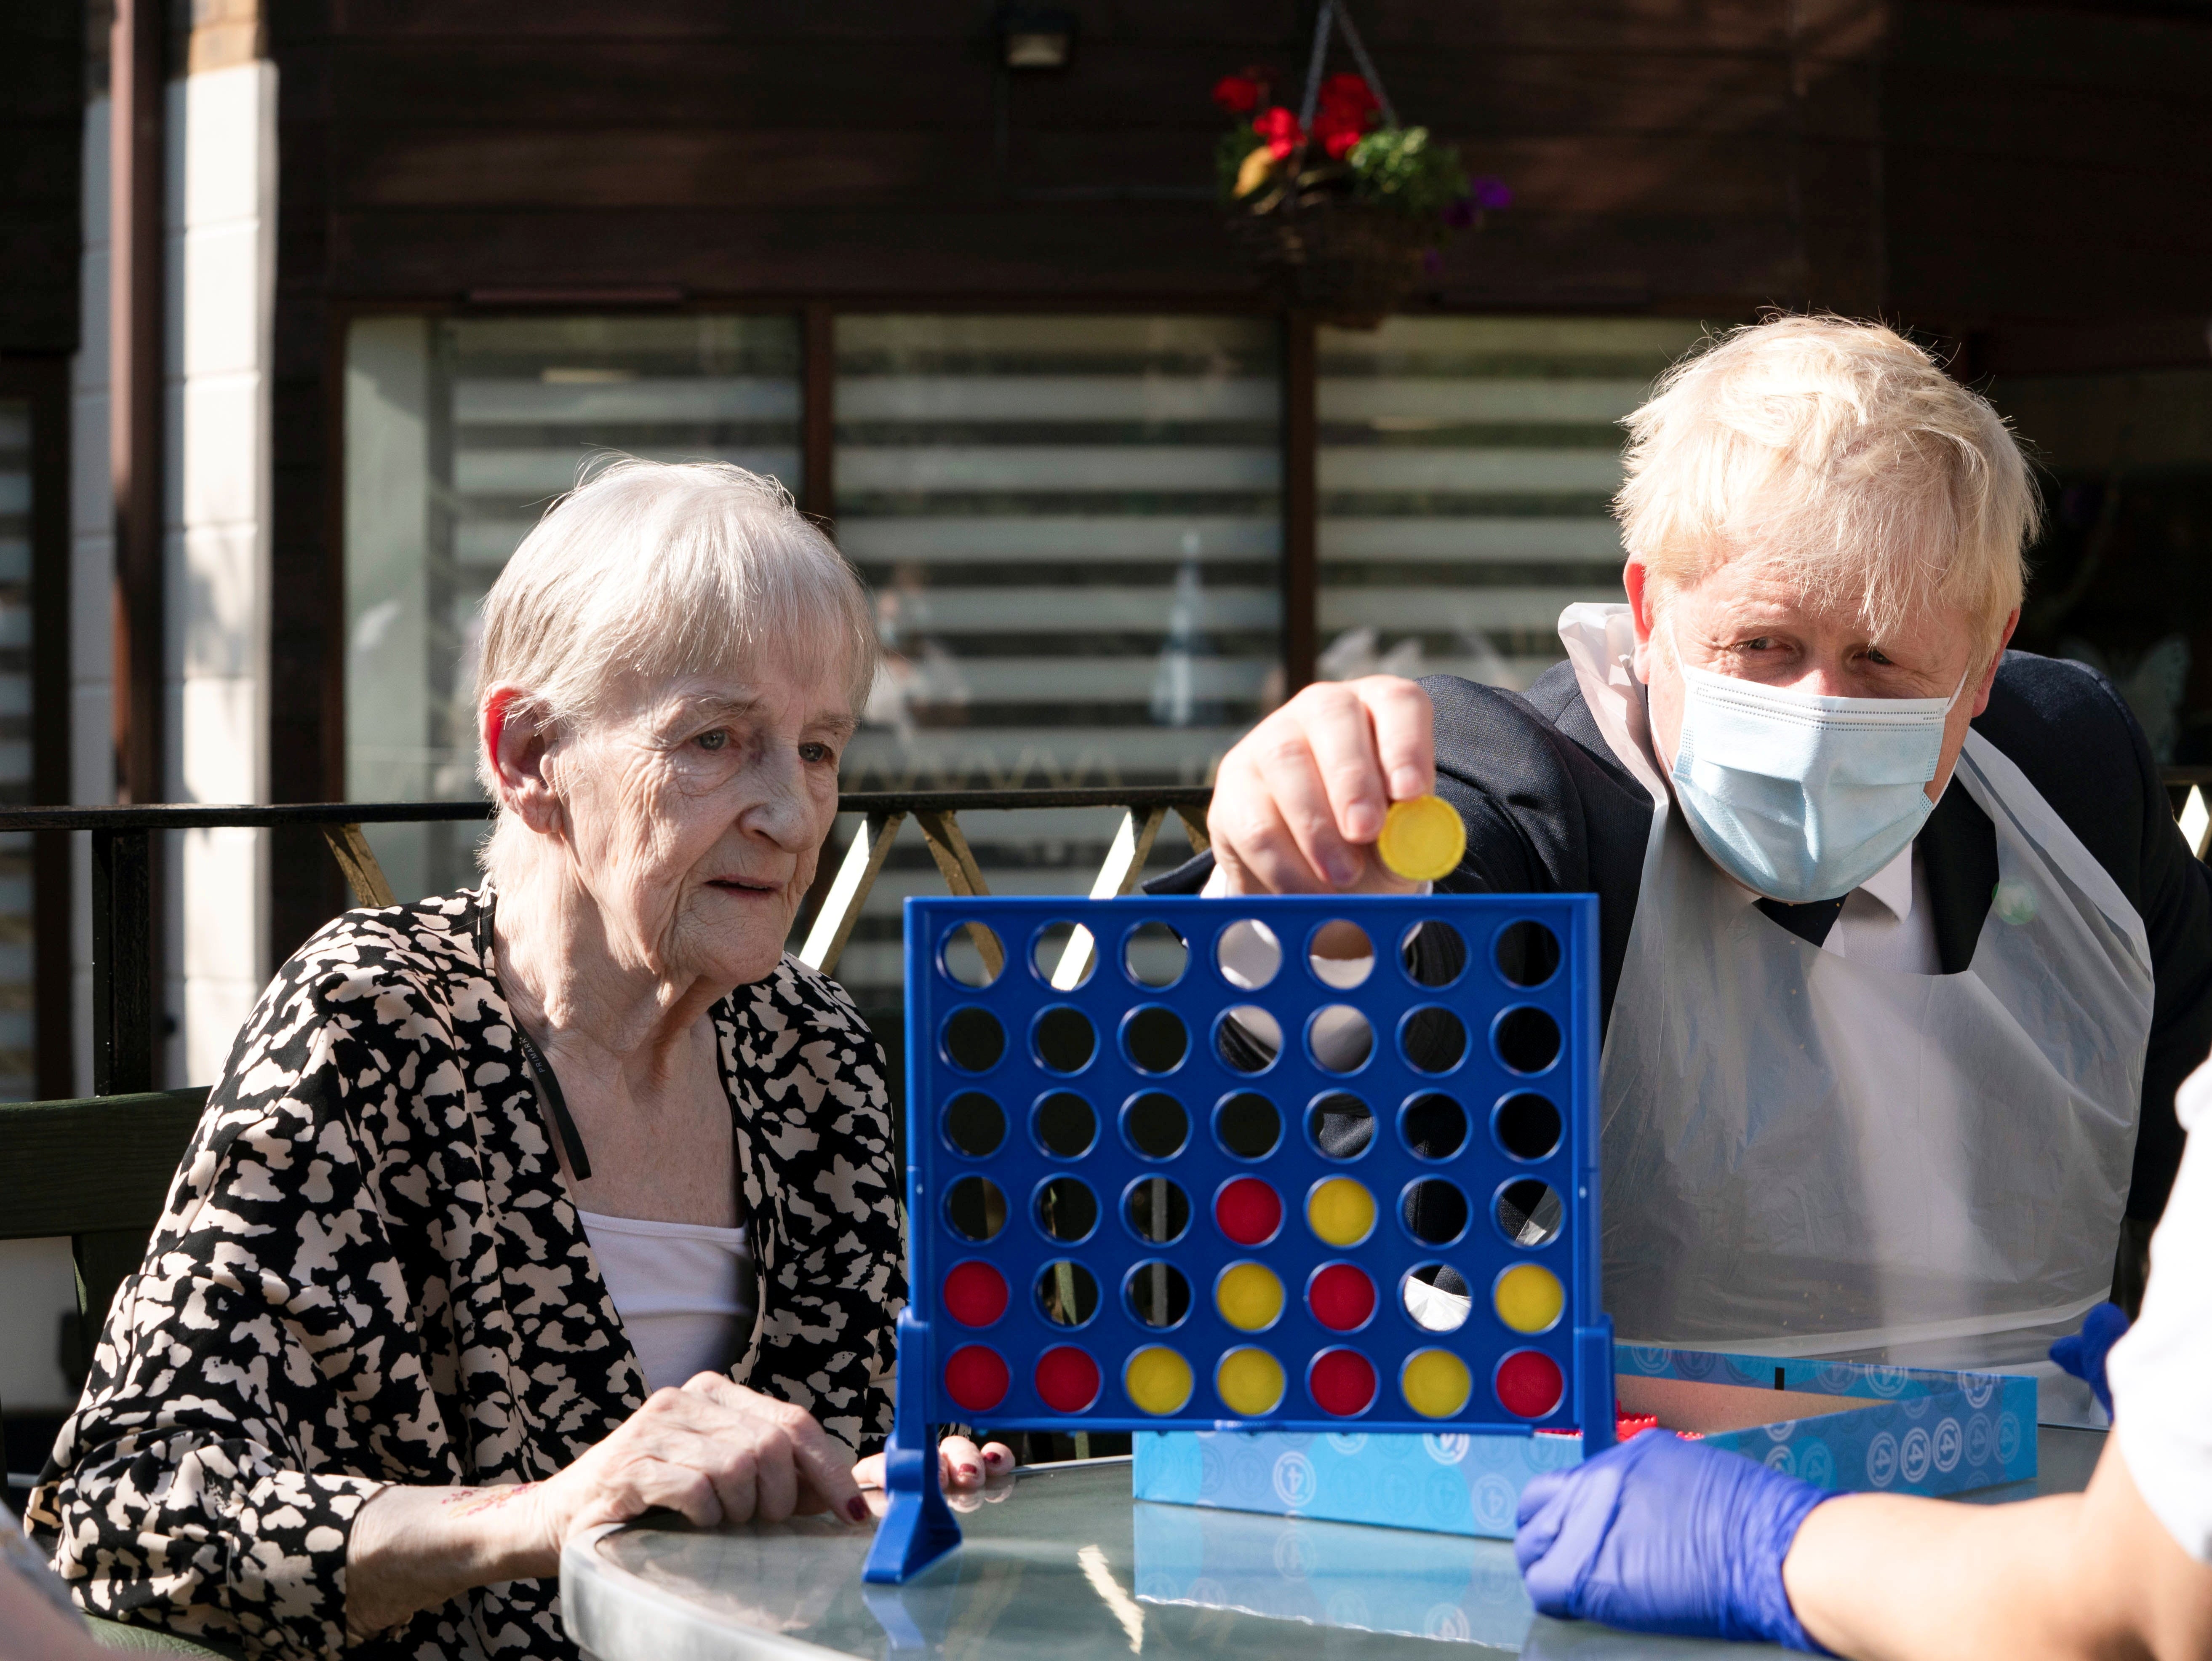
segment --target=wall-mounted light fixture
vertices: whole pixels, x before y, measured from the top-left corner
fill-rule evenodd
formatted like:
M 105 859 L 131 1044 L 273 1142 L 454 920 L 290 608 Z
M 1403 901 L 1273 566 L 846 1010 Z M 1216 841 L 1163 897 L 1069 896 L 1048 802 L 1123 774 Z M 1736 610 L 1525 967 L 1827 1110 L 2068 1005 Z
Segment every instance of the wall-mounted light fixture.
M 998 13 L 998 28 L 1004 66 L 1011 70 L 1065 70 L 1071 63 L 1077 32 L 1077 18 L 1072 11 L 1008 5 Z

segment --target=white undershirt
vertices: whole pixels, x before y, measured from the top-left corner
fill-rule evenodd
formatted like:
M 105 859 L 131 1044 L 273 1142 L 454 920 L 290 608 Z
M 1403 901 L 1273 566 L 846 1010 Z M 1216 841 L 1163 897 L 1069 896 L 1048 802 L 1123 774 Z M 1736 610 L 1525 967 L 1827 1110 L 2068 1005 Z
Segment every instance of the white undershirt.
M 753 1261 L 745 1226 L 729 1228 L 608 1216 L 578 1211 L 613 1304 L 640 1360 L 648 1390 L 682 1384 L 700 1372 L 726 1372 L 750 1330 L 756 1307 Z

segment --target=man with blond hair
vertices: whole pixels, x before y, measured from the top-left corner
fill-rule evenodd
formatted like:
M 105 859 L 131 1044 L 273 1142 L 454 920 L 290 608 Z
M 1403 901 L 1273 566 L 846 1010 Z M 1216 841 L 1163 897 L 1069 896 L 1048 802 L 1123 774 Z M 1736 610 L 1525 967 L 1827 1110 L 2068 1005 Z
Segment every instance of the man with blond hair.
M 2132 1264 L 2165 1202 L 2182 1147 L 2174 1090 L 2212 1043 L 2212 890 L 2177 829 L 2144 738 L 2111 684 L 2086 666 L 2005 650 L 2019 617 L 2037 499 L 2017 442 L 1992 408 L 1890 329 L 1832 318 L 1786 316 L 1720 337 L 1672 370 L 1627 423 L 1625 603 L 1569 606 L 1559 625 L 1569 659 L 1521 694 L 1442 677 L 1312 685 L 1273 713 L 1223 760 L 1211 812 L 1212 853 L 1166 885 L 1214 893 L 1408 891 L 1374 853 L 1388 806 L 1434 788 L 1466 821 L 1468 851 L 1445 889 L 1599 895 L 1605 1301 L 1624 1340 L 1765 1352 L 2000 1363 L 2034 1357 L 2113 1289 L 2116 1253 Z M 1488 1275 L 1448 1269 L 1434 1288 L 1472 1299 Z

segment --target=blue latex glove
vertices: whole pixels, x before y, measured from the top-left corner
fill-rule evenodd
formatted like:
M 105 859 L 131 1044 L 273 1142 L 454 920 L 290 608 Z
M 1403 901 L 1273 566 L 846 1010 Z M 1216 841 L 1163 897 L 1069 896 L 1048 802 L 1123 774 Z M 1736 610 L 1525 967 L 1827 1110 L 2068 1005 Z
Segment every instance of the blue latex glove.
M 2113 1303 L 2105 1302 L 2089 1311 L 2079 1332 L 2055 1342 L 2049 1349 L 2050 1359 L 2066 1372 L 2087 1383 L 2109 1417 L 2112 1415 L 2112 1404 L 2106 1374 L 2106 1360 L 2112 1348 L 2130 1328 L 2127 1315 Z
M 1775 1642 L 1796 1650 L 1826 1653 L 1805 1632 L 1791 1608 L 1783 1581 L 1782 1563 L 1806 1514 L 1833 1494 L 1740 1456 L 1650 1429 L 1577 1467 L 1537 1476 L 1527 1485 L 1518 1506 L 1516 1555 L 1533 1603 L 1545 1615 L 1660 1634 Z

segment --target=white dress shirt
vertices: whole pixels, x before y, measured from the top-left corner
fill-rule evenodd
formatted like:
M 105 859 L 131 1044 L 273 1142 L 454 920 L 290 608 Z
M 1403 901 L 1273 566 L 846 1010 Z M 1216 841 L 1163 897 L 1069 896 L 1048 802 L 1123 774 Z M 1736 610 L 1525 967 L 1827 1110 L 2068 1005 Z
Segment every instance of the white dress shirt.
M 1820 949 L 1852 961 L 1898 972 L 1931 976 L 1942 972 L 1924 871 L 1917 860 L 1915 847 L 1910 843 L 1891 862 L 1845 897 L 1842 909 Z M 1747 905 L 1759 897 L 1737 885 Z

